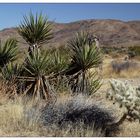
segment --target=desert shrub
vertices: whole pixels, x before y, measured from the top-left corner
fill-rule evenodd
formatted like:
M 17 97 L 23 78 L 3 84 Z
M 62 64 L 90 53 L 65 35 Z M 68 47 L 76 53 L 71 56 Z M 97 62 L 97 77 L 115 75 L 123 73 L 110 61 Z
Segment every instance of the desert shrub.
M 136 62 L 128 61 L 119 62 L 115 61 L 112 61 L 111 64 L 112 70 L 117 73 L 119 73 L 124 70 L 128 70 L 130 68 L 136 68 L 137 67 L 137 63 Z
M 140 46 L 132 46 L 134 47 L 129 47 L 128 50 L 128 55 L 131 56 L 129 57 L 140 56 Z
M 116 56 L 114 55 L 121 54 L 127 53 L 127 49 L 124 47 L 102 47 L 102 52 L 105 54 L 109 54 L 113 56 L 114 57 Z
M 110 136 L 115 135 L 115 133 L 120 129 L 116 126 L 112 128 L 111 130 L 112 126 L 107 124 L 112 124 L 115 120 L 115 119 L 108 110 L 103 109 L 100 104 L 100 103 L 95 102 L 93 103 L 92 99 L 88 98 L 87 97 L 82 95 L 77 95 L 79 96 L 72 96 L 67 98 L 69 99 L 62 99 L 62 101 L 58 99 L 56 103 L 55 104 L 51 106 L 47 106 L 42 112 L 42 120 L 44 120 L 44 125 L 49 126 L 52 124 L 54 124 L 61 128 L 62 130 L 63 128 L 67 129 L 69 125 L 73 126 L 72 128 L 74 129 L 77 124 L 83 124 L 84 129 L 88 128 L 92 128 L 93 132 L 99 131 L 105 136 Z
M 117 51 L 112 47 L 102 47 L 102 50 L 104 54 L 110 54 L 115 51 Z
M 140 122 L 140 88 L 138 87 L 134 87 L 130 85 L 126 82 L 124 83 L 120 81 L 116 80 L 111 80 L 113 81 L 110 81 L 111 88 L 108 92 L 107 95 L 107 99 L 108 97 L 111 101 L 112 99 L 114 103 L 118 103 L 121 109 L 122 108 L 124 110 L 124 114 L 122 118 L 120 120 L 119 124 L 123 123 L 123 121 L 128 117 L 132 120 L 136 120 L 137 118 Z
M 112 61 L 111 64 L 113 71 L 116 71 L 114 72 L 119 73 L 123 70 L 125 70 L 129 68 L 129 62 L 128 61 L 126 62 L 121 63 L 114 61 Z

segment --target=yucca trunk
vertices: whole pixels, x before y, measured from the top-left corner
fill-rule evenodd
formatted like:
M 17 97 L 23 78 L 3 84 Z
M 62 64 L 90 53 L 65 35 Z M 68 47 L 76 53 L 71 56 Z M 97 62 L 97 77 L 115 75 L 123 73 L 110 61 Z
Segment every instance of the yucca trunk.
M 44 77 L 46 76 L 39 76 L 35 79 L 33 80 L 35 81 L 29 81 L 31 82 L 29 86 L 28 86 L 24 92 L 23 96 L 27 96 L 28 94 L 32 94 L 30 95 L 33 97 L 33 101 L 35 98 L 36 100 L 45 99 L 47 101 L 49 101 L 51 99 L 51 95 L 53 95 L 52 91 L 51 91 L 49 83 L 48 83 L 46 78 Z M 24 77 L 23 78 L 24 80 Z
M 36 82 L 37 90 L 36 88 L 36 93 L 37 99 L 40 99 L 41 98 L 40 94 L 41 90 L 40 92 L 41 86 L 41 79 L 42 78 L 38 77 Z
M 83 71 L 82 74 L 82 79 L 81 92 L 85 93 L 83 92 L 87 91 L 84 89 L 86 88 L 85 84 L 86 72 L 87 71 Z
M 40 49 L 38 45 L 31 45 L 33 46 L 29 46 L 28 51 L 28 53 L 31 57 L 35 51 L 39 54 L 40 53 Z

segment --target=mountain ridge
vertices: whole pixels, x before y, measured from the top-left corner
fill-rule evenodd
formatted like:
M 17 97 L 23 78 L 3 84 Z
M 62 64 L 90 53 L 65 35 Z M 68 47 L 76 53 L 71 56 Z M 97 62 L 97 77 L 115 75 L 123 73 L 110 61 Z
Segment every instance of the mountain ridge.
M 86 20 L 80 20 L 68 23 L 61 23 L 51 22 L 53 25 L 53 29 L 54 37 L 47 46 L 61 46 L 65 44 L 71 38 L 72 38 L 75 33 L 82 30 L 87 31 L 95 35 L 99 38 L 100 45 L 104 47 L 125 47 L 137 45 L 138 46 L 139 45 L 140 47 L 140 20 L 125 21 L 112 19 L 90 19 Z M 6 28 L 1 30 L 0 33 L 0 39 L 3 41 L 7 39 L 8 38 L 15 38 L 20 42 L 19 45 L 23 47 L 25 46 L 25 43 L 22 38 L 18 35 L 17 29 L 16 27 L 12 27 L 10 28 Z

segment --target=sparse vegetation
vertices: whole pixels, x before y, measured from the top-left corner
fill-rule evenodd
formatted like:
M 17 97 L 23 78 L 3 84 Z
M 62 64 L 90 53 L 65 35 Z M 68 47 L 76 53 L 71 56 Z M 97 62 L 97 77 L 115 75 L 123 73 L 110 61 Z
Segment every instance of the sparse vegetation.
M 132 60 L 134 54 L 134 58 L 139 55 L 139 47 L 132 48 L 128 48 L 128 50 L 124 47 L 116 49 L 117 48 L 103 48 L 102 50 L 98 47 L 96 45 L 94 38 L 89 38 L 90 34 L 84 31 L 76 33 L 74 37 L 68 41 L 66 46 L 62 46 L 58 48 L 54 48 L 55 46 L 51 48 L 44 48 L 43 45 L 47 45 L 53 36 L 52 30 L 52 26 L 48 19 L 41 14 L 34 16 L 31 12 L 28 18 L 26 15 L 18 28 L 18 32 L 27 44 L 28 50 L 24 55 L 24 61 L 19 63 L 17 57 L 19 53 L 16 39 L 8 39 L 4 44 L 0 43 L 0 112 L 0 135 L 3 136 L 114 136 L 127 135 L 125 131 L 124 125 L 126 121 L 132 121 L 133 123 L 138 120 L 140 122 L 140 87 L 134 87 L 125 83 L 114 80 L 110 82 L 111 88 L 107 94 L 107 98 L 113 101 L 113 105 L 106 107 L 105 102 L 109 103 L 105 99 L 106 87 L 104 91 L 100 90 L 102 86 L 101 79 L 106 78 L 123 76 L 125 77 L 138 77 L 140 73 L 139 69 L 140 65 L 138 61 Z M 111 110 L 117 103 L 119 104 L 119 110 L 123 112 L 122 116 L 116 117 L 115 112 Z M 126 60 L 122 57 L 120 62 L 120 55 L 125 55 L 126 53 L 130 59 Z M 102 103 L 101 98 L 105 98 Z M 105 79 L 103 79 L 103 85 Z
M 106 127 L 105 123 L 109 122 L 112 122 L 114 119 L 108 111 L 109 110 L 104 110 L 100 105 L 99 103 L 93 103 L 93 99 L 86 96 L 81 95 L 71 96 L 72 95 L 63 96 L 59 97 L 56 103 L 52 105 L 51 103 L 49 106 L 43 106 L 46 104 L 42 101 L 37 101 L 36 103 L 28 100 L 25 98 L 18 96 L 16 99 L 12 100 L 8 100 L 10 99 L 5 96 L 5 98 L 2 92 L 0 100 L 1 105 L 0 108 L 1 112 L 0 117 L 1 118 L 0 123 L 0 129 L 1 127 L 0 135 L 3 136 L 59 136 L 63 137 L 68 136 L 77 136 L 75 137 L 82 136 L 92 137 L 95 136 L 104 136 L 106 135 L 106 131 L 104 127 Z M 70 115 L 69 114 L 75 115 L 76 110 L 80 113 L 84 114 L 80 117 L 79 115 L 78 121 L 72 122 L 72 117 L 68 119 L 68 118 L 65 117 Z M 111 130 L 107 132 L 109 136 L 110 135 L 114 134 L 118 130 Z M 88 116 L 88 121 L 92 121 L 92 123 L 86 123 L 86 116 Z M 98 122 L 98 118 L 104 122 L 103 124 Z M 97 118 L 93 118 L 92 119 L 91 115 L 95 115 Z M 0 92 L 1 94 L 1 89 Z

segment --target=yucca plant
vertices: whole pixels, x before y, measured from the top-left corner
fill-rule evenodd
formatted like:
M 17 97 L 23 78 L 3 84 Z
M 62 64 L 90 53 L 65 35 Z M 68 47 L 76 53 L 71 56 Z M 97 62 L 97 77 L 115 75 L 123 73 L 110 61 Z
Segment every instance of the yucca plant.
M 69 84 L 71 85 L 72 91 L 76 92 L 74 93 L 78 93 L 80 92 L 85 94 L 86 95 L 91 95 L 97 91 L 101 86 L 101 82 L 97 74 L 97 72 L 86 72 L 84 79 L 85 78 L 84 80 L 82 76 L 83 75 L 75 75 L 77 76 L 73 78 L 73 76 L 71 80 L 70 78 L 70 82 Z
M 75 37 L 68 42 L 68 47 L 70 48 L 71 52 L 71 60 L 72 60 L 68 68 L 65 72 L 66 75 L 68 75 L 72 76 L 70 83 L 72 83 L 72 86 L 75 85 L 75 88 L 78 88 L 78 83 L 82 83 L 80 85 L 80 91 L 78 92 L 86 92 L 86 83 L 87 77 L 86 75 L 89 69 L 97 67 L 101 64 L 102 60 L 101 52 L 100 52 L 99 48 L 97 48 L 95 43 L 93 41 L 91 44 L 91 39 L 89 39 L 89 34 L 85 32 L 78 32 Z
M 25 88 L 24 95 L 31 95 L 33 98 L 34 100 L 37 96 L 38 99 L 48 99 L 53 91 L 51 90 L 50 85 L 46 77 L 48 65 L 47 66 L 48 60 L 48 55 L 46 52 L 44 53 L 39 49 L 42 45 L 49 42 L 49 41 L 52 37 L 52 28 L 51 24 L 46 17 L 42 17 L 44 16 L 40 13 L 39 16 L 37 13 L 35 17 L 32 13 L 30 13 L 29 17 L 25 16 L 23 21 L 19 27 L 18 30 L 18 32 L 23 38 L 29 46 L 27 57 L 24 64 L 24 67 L 22 75 L 19 78 L 19 80 L 23 80 L 25 85 Z
M 1 73 L 2 73 L 2 77 L 6 82 L 7 80 L 9 84 L 10 81 L 12 83 L 16 81 L 17 81 L 17 76 L 19 76 L 20 75 L 21 67 L 19 64 L 16 64 L 10 63 L 6 65 L 2 68 Z
M 24 95 L 29 95 L 35 99 L 44 99 L 48 100 L 54 92 L 52 86 L 50 85 L 46 76 L 47 69 L 47 65 L 46 65 L 48 62 L 48 56 L 46 52 L 42 52 L 34 51 L 31 56 L 28 53 L 28 56 L 23 66 L 24 71 L 23 72 L 22 76 L 19 77 L 19 80 L 21 80 L 25 81 L 26 89 L 24 92 Z
M 9 63 L 3 67 L 1 71 L 1 73 L 3 83 L 8 87 L 5 89 L 8 96 L 11 97 L 13 96 L 14 98 L 16 94 L 20 92 L 20 83 L 18 79 L 18 77 L 20 74 L 21 70 L 21 66 L 18 64 Z
M 18 32 L 29 45 L 30 46 L 28 51 L 31 53 L 34 49 L 38 48 L 45 43 L 49 43 L 48 42 L 52 37 L 52 24 L 49 22 L 48 21 L 47 17 L 43 17 L 43 16 L 40 12 L 39 16 L 37 13 L 35 17 L 31 12 L 29 16 L 30 17 L 24 16 L 24 19 L 20 26 L 18 28 Z
M 5 43 L 4 44 L 3 46 L 0 41 L 0 68 L 2 68 L 7 64 L 10 62 L 11 62 L 17 59 L 17 55 L 18 51 L 17 42 L 15 39 L 7 39 Z

